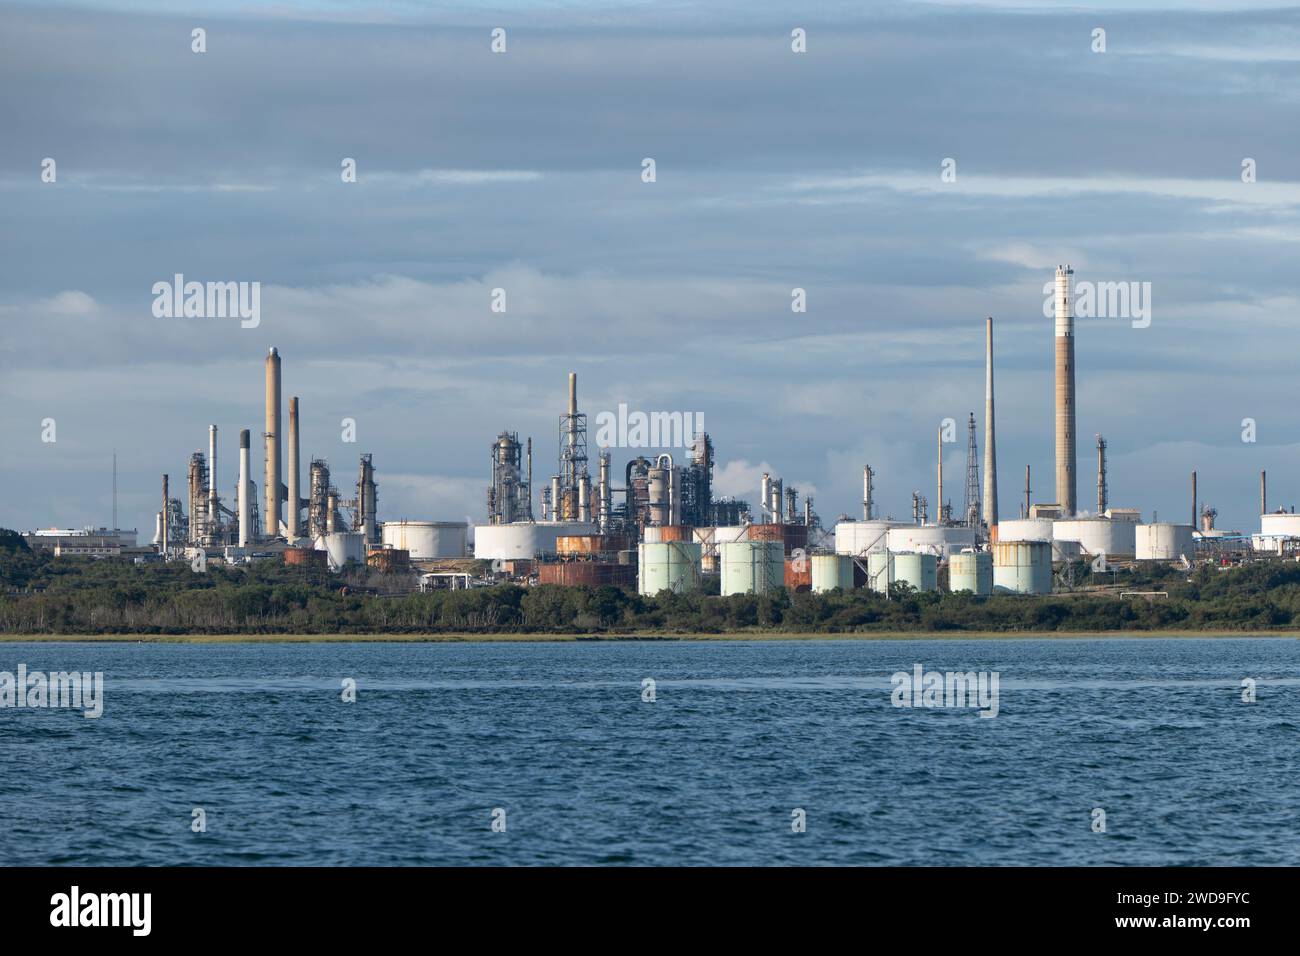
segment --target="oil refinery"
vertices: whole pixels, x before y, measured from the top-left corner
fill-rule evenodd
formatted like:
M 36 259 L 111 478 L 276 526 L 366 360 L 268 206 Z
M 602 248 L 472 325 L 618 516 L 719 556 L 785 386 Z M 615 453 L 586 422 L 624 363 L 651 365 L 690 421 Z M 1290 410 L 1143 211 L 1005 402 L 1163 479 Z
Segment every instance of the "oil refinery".
M 1081 578 L 1150 562 L 1227 564 L 1300 554 L 1300 514 L 1268 510 L 1266 475 L 1259 474 L 1260 530 L 1251 536 L 1214 528 L 1215 510 L 1199 501 L 1196 472 L 1190 475 L 1190 522 L 1144 521 L 1140 509 L 1112 506 L 1109 495 L 1106 439 L 1096 435 L 1096 510 L 1079 508 L 1073 270 L 1065 264 L 1054 273 L 1054 500 L 1035 503 L 1027 464 L 1017 510 L 999 503 L 993 317 L 985 317 L 983 449 L 974 411 L 966 419 L 965 477 L 960 508 L 945 494 L 944 429 L 936 442 L 934 503 L 921 489 L 912 491 L 908 518 L 881 517 L 874 484 L 886 462 L 862 466 L 862 517 L 840 516 L 827 527 L 815 511 L 813 498 L 766 471 L 754 489 L 756 504 L 714 493 L 714 438 L 702 429 L 688 436 L 686 451 L 634 454 L 616 464 L 611 448 L 589 449 L 587 417 L 580 407 L 577 373 L 569 372 L 563 410 L 557 417 L 553 470 L 534 460 L 541 446 L 506 426 L 488 444 L 484 522 L 397 517 L 381 520 L 375 458 L 367 451 L 355 459 L 355 482 L 340 492 L 327 459 L 311 457 L 304 476 L 299 446 L 303 409 L 297 396 L 288 397 L 287 456 L 284 452 L 282 358 L 273 346 L 265 357 L 261 489 L 254 480 L 251 430 L 239 430 L 233 489 L 222 495 L 218 427 L 207 426 L 207 447 L 189 455 L 183 489 L 164 473 L 152 547 L 137 547 L 135 531 L 50 529 L 28 533 L 29 544 L 62 554 L 242 564 L 265 559 L 330 573 L 355 568 L 385 576 L 391 589 L 470 587 L 509 581 L 527 584 L 614 585 L 647 594 L 701 588 L 723 594 L 864 587 L 889 595 L 894 584 L 986 594 L 1044 594 L 1085 585 Z

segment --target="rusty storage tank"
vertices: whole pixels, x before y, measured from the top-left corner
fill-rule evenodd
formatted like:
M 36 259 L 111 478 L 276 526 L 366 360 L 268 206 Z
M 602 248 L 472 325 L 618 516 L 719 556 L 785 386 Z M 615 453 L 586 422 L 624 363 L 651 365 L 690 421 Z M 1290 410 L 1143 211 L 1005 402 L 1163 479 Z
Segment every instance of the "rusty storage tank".
M 373 568 L 382 572 L 402 571 L 408 568 L 410 564 L 410 552 L 404 549 L 388 548 L 372 550 L 368 556 L 368 565 Z
M 602 553 L 611 550 L 619 550 L 611 547 L 605 535 L 565 535 L 556 537 L 556 553 L 563 555 L 586 555 Z
M 805 555 L 797 558 L 786 558 L 784 568 L 784 586 L 791 592 L 803 592 L 810 591 L 812 587 L 812 573 L 809 559 Z
M 693 538 L 693 530 L 690 526 L 682 525 L 667 525 L 655 526 L 644 527 L 642 537 L 644 543 L 661 543 L 673 541 L 682 541 L 691 542 Z
M 585 561 L 542 562 L 538 566 L 539 583 L 569 586 L 593 586 L 609 585 L 626 588 L 633 588 L 636 584 L 637 575 L 635 566 L 607 562 Z
M 327 552 L 310 548 L 286 548 L 283 553 L 285 565 L 290 566 L 315 567 L 324 569 L 328 567 Z
M 789 555 L 796 549 L 807 549 L 808 541 L 808 529 L 806 525 L 790 524 L 755 524 L 749 526 L 748 541 L 777 541 L 782 543 L 784 554 Z

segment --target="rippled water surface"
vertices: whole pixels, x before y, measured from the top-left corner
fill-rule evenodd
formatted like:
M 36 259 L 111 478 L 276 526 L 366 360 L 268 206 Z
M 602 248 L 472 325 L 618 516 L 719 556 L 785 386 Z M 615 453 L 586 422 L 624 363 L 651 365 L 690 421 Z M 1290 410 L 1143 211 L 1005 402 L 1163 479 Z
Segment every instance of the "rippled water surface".
M 1292 640 L 1050 640 L 981 641 L 632 642 L 433 644 L 0 644 L 0 671 L 103 671 L 105 712 L 95 721 L 77 711 L 0 709 L 0 865 L 18 864 L 1300 864 L 1300 642 Z M 919 663 L 929 670 L 999 672 L 999 715 L 983 720 L 976 710 L 892 707 L 889 676 Z M 356 680 L 357 702 L 340 701 L 342 679 Z M 1241 680 L 1256 679 L 1258 701 L 1243 703 Z M 206 812 L 207 833 L 190 831 L 195 807 Z M 794 809 L 806 811 L 807 832 L 791 832 Z M 1105 809 L 1106 833 L 1092 832 L 1093 809 Z M 642 702 L 642 680 L 655 679 L 657 700 Z M 494 807 L 505 810 L 506 832 L 491 831 Z

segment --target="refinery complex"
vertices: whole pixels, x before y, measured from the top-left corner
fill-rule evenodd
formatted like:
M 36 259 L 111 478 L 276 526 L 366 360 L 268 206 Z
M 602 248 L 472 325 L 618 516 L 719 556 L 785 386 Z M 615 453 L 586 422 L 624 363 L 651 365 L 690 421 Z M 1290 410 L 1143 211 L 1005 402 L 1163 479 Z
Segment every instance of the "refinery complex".
M 727 594 L 865 587 L 888 594 L 893 584 L 976 593 L 1042 594 L 1073 587 L 1081 558 L 1097 573 L 1145 562 L 1228 564 L 1300 553 L 1300 515 L 1268 511 L 1266 476 L 1260 473 L 1260 529 L 1247 535 L 1214 528 L 1215 511 L 1198 500 L 1195 471 L 1190 476 L 1188 523 L 1144 521 L 1141 509 L 1110 505 L 1104 437 L 1096 435 L 1096 506 L 1080 508 L 1072 269 L 1060 265 L 1055 275 L 1054 373 L 1054 501 L 1033 502 L 1028 467 L 1013 518 L 1000 503 L 996 437 L 994 319 L 985 319 L 985 391 L 982 456 L 975 413 L 968 416 L 961 506 L 946 495 L 943 427 L 937 439 L 934 504 L 918 489 L 904 518 L 882 517 L 873 492 L 875 469 L 864 463 L 861 517 L 842 515 L 824 526 L 810 498 L 767 472 L 754 490 L 754 502 L 714 495 L 714 439 L 702 430 L 688 436 L 686 453 L 635 454 L 616 464 L 611 448 L 597 447 L 589 458 L 587 417 L 579 408 L 577 375 L 569 372 L 566 403 L 556 431 L 555 465 L 534 485 L 534 441 L 507 429 L 487 443 L 484 521 L 382 520 L 374 457 L 360 453 L 354 479 L 340 490 L 328 461 L 314 457 L 303 467 L 299 452 L 300 399 L 288 398 L 287 455 L 284 446 L 281 355 L 272 347 L 265 360 L 265 399 L 260 476 L 253 473 L 251 429 L 240 430 L 229 495 L 221 494 L 217 426 L 207 428 L 207 449 L 191 453 L 182 480 L 164 473 L 152 544 L 140 547 L 133 532 L 113 529 L 38 530 L 25 535 L 30 545 L 62 555 L 189 561 L 196 567 L 271 560 L 332 573 L 360 569 L 385 577 L 391 590 L 478 586 L 509 581 L 528 584 L 613 585 L 649 594 L 703 588 Z

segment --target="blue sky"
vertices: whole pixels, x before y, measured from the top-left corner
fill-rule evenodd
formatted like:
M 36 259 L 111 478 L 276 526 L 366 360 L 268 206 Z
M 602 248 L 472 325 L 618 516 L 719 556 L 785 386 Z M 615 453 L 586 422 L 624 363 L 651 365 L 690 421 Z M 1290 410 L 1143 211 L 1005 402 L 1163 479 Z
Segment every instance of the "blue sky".
M 551 473 L 567 370 L 578 371 L 582 408 L 701 411 L 717 448 L 719 488 L 754 500 L 763 469 L 813 494 L 823 520 L 860 512 L 861 465 L 873 464 L 882 511 L 905 515 L 913 487 L 933 497 L 935 426 L 983 409 L 983 316 L 997 320 L 1001 513 L 1014 516 L 1026 463 L 1035 472 L 1035 501 L 1052 498 L 1052 321 L 1042 318 L 1042 287 L 1059 261 L 1073 264 L 1077 280 L 1151 282 L 1153 321 L 1078 320 L 1080 502 L 1093 502 L 1093 434 L 1108 438 L 1111 503 L 1186 521 L 1192 468 L 1222 527 L 1255 528 L 1258 469 L 1269 468 L 1272 503 L 1295 502 L 1300 429 L 1292 412 L 1300 216 L 1300 9 L 1157 2 L 1143 9 L 1035 4 L 825 4 L 811 17 L 797 4 L 497 4 L 207 3 L 179 15 L 169 3 L 0 5 L 0 370 L 1 526 L 24 528 L 109 521 L 111 453 L 118 451 L 122 522 L 151 530 L 163 471 L 179 483 L 210 422 L 221 427 L 221 488 L 233 488 L 237 429 L 260 430 L 262 357 L 272 344 L 284 355 L 284 394 L 302 396 L 304 453 L 328 457 L 341 487 L 353 481 L 358 451 L 374 453 L 382 518 L 482 519 L 489 442 L 503 427 L 533 436 L 539 476 Z M 262 323 L 153 317 L 151 286 L 179 272 L 196 280 L 262 282 Z M 947 491 L 960 509 L 965 445 L 948 448 Z M 508 53 L 489 53 L 489 30 L 507 28 Z M 358 420 L 358 445 L 340 442 L 341 418 Z M 808 53 L 790 53 L 791 28 L 808 30 Z M 190 53 L 190 29 L 207 29 L 208 53 Z M 807 289 L 808 313 L 790 313 L 791 288 Z M 341 158 L 357 159 L 358 183 L 340 182 Z M 40 182 L 42 158 L 57 160 L 58 182 Z M 640 181 L 642 158 L 657 160 L 657 183 Z M 489 311 L 495 287 L 507 289 L 507 313 Z M 1244 157 L 1257 161 L 1258 182 L 1240 182 Z M 940 163 L 955 158 L 957 182 L 940 182 Z M 1256 419 L 1258 441 L 1242 442 L 1242 418 Z M 41 442 L 42 419 L 57 421 L 57 442 Z M 1091 51 L 1095 27 L 1106 29 L 1107 52 Z

